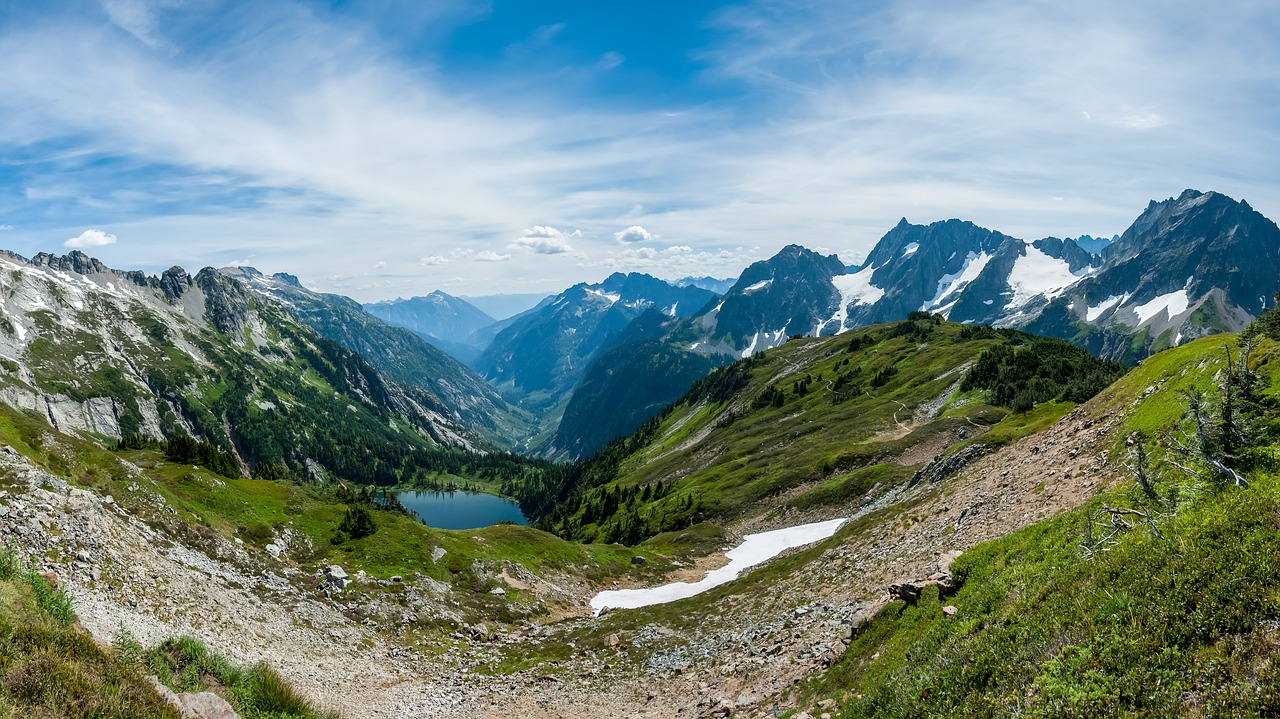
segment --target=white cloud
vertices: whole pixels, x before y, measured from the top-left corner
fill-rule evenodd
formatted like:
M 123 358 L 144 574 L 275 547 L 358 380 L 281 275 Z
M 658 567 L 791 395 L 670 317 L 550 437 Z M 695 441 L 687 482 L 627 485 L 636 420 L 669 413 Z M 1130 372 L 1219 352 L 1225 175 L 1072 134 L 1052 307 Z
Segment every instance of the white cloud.
M 644 228 L 640 226 L 631 226 L 623 230 L 614 233 L 615 240 L 620 243 L 628 243 L 647 242 L 653 240 L 653 235 Z
M 78 236 L 67 240 L 63 243 L 66 248 L 80 249 L 93 248 L 114 244 L 118 241 L 116 235 L 107 233 L 103 231 L 94 229 L 90 229 L 83 232 Z
M 534 227 L 524 230 L 522 236 L 512 241 L 508 247 L 512 249 L 528 249 L 538 254 L 548 255 L 565 253 L 574 250 L 566 238 L 573 237 L 578 238 L 582 236 L 580 231 L 576 230 L 572 233 L 565 233 L 553 227 L 535 225 Z
M 608 71 L 616 68 L 624 63 L 625 57 L 619 53 L 614 51 L 610 51 L 602 54 L 597 65 L 602 70 Z
M 0 224 L 0 231 L 11 231 L 15 229 L 13 225 L 9 224 Z
M 485 262 L 501 262 L 509 260 L 512 255 L 506 254 L 501 254 L 491 251 L 482 251 L 474 254 L 474 258 L 476 261 Z
M 429 256 L 424 256 L 419 259 L 420 264 L 424 266 L 441 266 L 449 264 L 450 260 L 444 256 L 438 255 L 427 255 Z
M 168 48 L 168 44 L 158 35 L 158 11 L 180 6 L 181 0 L 102 0 L 102 7 L 112 22 L 151 48 Z
M 374 268 L 375 269 L 379 270 L 385 268 L 387 262 L 383 261 L 379 261 L 375 263 Z
M 261 268 L 321 278 L 346 270 L 351 236 L 360 236 L 366 256 L 397 257 L 407 236 L 459 269 L 479 292 L 560 288 L 582 279 L 574 262 L 546 262 L 531 245 L 506 266 L 467 262 L 449 246 L 501 247 L 534 217 L 582 229 L 582 238 L 564 238 L 575 254 L 622 263 L 621 248 L 661 240 L 617 229 L 652 227 L 690 241 L 691 252 L 663 254 L 649 263 L 757 243 L 766 257 L 793 237 L 832 246 L 846 257 L 864 251 L 904 214 L 917 223 L 959 217 L 1023 238 L 1121 232 L 1150 200 L 1175 195 L 1187 186 L 1227 192 L 1280 219 L 1280 167 L 1257 150 L 1280 143 L 1280 105 L 1274 102 L 1280 2 L 1231 0 L 1229 12 L 1207 13 L 1193 3 L 1093 0 L 1064 3 L 979 0 L 969 3 L 744 0 L 713 16 L 698 80 L 710 90 L 698 103 L 645 95 L 587 94 L 563 73 L 522 72 L 460 85 L 436 66 L 416 64 L 360 25 L 302 3 L 188 4 L 174 11 L 173 0 L 102 0 L 113 21 L 135 35 L 105 31 L 91 13 L 49 13 L 38 22 L 0 24 L 0 156 L 25 148 L 60 148 L 41 159 L 51 170 L 26 192 L 32 215 L 8 216 L 27 233 L 41 212 L 71 226 L 109 226 L 129 239 L 116 262 L 201 266 L 232 250 L 211 240 L 178 244 L 171 238 L 240 238 Z M 219 30 L 172 54 L 147 47 L 216 18 Z M 169 168 L 164 177 L 90 172 L 71 158 L 102 158 L 106 167 Z M 742 253 L 702 259 L 713 275 L 738 273 Z M 164 204 L 121 203 L 122 186 L 144 187 Z M 551 25 L 530 38 L 564 40 Z M 227 205 L 223 191 L 255 200 Z
M 693 247 L 686 245 L 677 245 L 666 248 L 666 252 L 675 254 L 680 253 L 688 253 L 693 251 Z
M 656 249 L 648 247 L 642 247 L 640 248 L 623 250 L 623 256 L 628 258 L 645 259 L 651 259 L 657 256 L 658 252 Z

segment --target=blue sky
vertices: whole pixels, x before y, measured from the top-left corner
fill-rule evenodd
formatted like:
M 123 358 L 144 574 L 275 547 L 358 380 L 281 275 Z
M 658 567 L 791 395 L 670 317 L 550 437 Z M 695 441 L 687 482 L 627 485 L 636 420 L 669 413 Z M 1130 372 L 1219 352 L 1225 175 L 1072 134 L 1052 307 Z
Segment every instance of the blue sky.
M 923 223 L 957 216 L 1023 238 L 1121 233 L 1150 200 L 1175 196 L 1187 187 L 1226 192 L 1279 219 L 1280 5 L 1271 1 L 975 2 L 562 2 L 113 0 L 35 3 L 0 0 L 0 246 L 28 255 L 79 247 L 122 269 L 241 264 L 298 274 L 307 286 L 372 300 L 444 290 L 456 294 L 551 291 L 623 269 L 668 276 L 733 274 L 793 241 L 856 261 L 901 217 Z

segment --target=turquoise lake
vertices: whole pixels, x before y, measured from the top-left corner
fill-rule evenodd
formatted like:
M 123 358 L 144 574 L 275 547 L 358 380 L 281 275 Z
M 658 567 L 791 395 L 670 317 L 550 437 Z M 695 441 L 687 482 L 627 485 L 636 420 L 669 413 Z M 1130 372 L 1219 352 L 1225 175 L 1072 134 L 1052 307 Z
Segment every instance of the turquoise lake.
M 489 526 L 505 520 L 527 526 L 528 522 L 517 503 L 508 499 L 488 494 L 457 491 L 451 492 L 409 491 L 397 493 L 399 500 L 410 510 L 417 513 L 420 520 L 428 526 L 445 529 L 472 529 Z

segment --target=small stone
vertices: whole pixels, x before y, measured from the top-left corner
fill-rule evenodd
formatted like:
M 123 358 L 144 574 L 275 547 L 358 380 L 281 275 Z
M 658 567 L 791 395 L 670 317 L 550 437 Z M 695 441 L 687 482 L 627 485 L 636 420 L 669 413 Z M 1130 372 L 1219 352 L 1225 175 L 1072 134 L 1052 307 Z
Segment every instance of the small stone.
M 504 596 L 507 592 L 501 587 L 496 587 L 489 592 L 489 594 L 497 596 Z
M 606 644 L 610 647 L 616 647 L 620 644 L 620 639 L 616 633 L 608 635 L 606 640 Z
M 640 566 L 648 563 L 645 557 L 639 556 L 633 556 L 630 561 L 632 565 Z
M 958 608 L 953 605 L 948 605 L 943 607 L 942 611 L 944 615 L 949 617 L 954 616 L 958 613 Z

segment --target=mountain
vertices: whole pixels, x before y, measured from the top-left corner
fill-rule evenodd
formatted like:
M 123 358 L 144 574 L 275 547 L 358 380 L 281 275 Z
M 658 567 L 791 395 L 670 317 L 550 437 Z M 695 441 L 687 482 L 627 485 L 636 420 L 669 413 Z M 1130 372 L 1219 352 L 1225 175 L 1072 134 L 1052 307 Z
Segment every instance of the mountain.
M 863 492 L 882 492 L 927 477 L 930 483 L 1033 430 L 1036 422 L 1052 422 L 1108 385 L 1124 371 L 1121 365 L 1104 362 L 1061 340 L 943 322 L 935 316 L 874 325 L 837 337 L 796 339 L 713 372 L 620 443 L 587 462 L 597 464 L 607 457 L 612 469 L 584 470 L 590 480 L 554 493 L 565 498 L 558 506 L 538 512 L 536 499 L 528 501 L 541 526 L 573 540 L 632 543 L 664 532 L 681 531 L 703 520 L 724 524 L 784 506 L 809 507 L 828 502 L 857 501 Z M 928 466 L 933 457 L 952 456 L 944 468 Z M 631 501 L 631 495 L 645 489 L 642 501 Z
M 1089 235 L 1082 235 L 1072 239 L 1076 244 L 1090 254 L 1099 255 L 1109 245 L 1119 239 L 1120 235 L 1116 235 L 1110 238 L 1096 238 Z
M 401 385 L 387 378 L 355 352 L 325 338 L 295 318 L 286 304 L 249 289 L 244 283 L 206 267 L 193 277 L 177 266 L 157 276 L 114 270 L 78 251 L 62 256 L 41 253 L 28 261 L 14 254 L 0 255 L 0 285 L 4 293 L 0 337 L 0 402 L 40 413 L 57 429 L 113 438 L 139 433 L 156 437 L 193 436 L 222 448 L 248 468 L 264 462 L 283 462 L 300 475 L 322 472 L 364 483 L 392 484 L 435 450 L 483 446 L 480 437 L 456 420 L 451 404 L 426 388 Z
M 540 304 L 499 332 L 476 364 L 480 372 L 509 396 L 524 396 L 524 406 L 544 411 L 561 402 L 582 374 L 590 360 L 610 339 L 646 309 L 652 307 L 669 316 L 685 317 L 695 313 L 716 297 L 714 293 L 695 287 L 677 287 L 647 275 L 614 273 L 599 284 L 581 283 Z
M 1133 361 L 1153 351 L 1213 332 L 1238 331 L 1267 306 L 1280 287 L 1280 228 L 1251 207 L 1220 194 L 1187 190 L 1180 197 L 1152 203 L 1127 231 L 1112 242 L 1083 238 L 1088 247 L 1103 249 L 1096 255 L 1072 239 L 1048 238 L 1026 241 L 955 219 L 918 226 L 903 220 L 879 241 L 864 264 L 847 272 L 834 256 L 826 258 L 792 245 L 774 257 L 749 268 L 718 306 L 694 318 L 699 352 L 747 354 L 782 343 L 789 334 L 816 336 L 905 317 L 912 311 L 934 312 L 954 321 L 1018 328 L 1069 339 L 1108 357 Z
M 681 354 L 703 354 L 712 366 L 783 344 L 791 336 L 824 336 L 875 323 L 899 320 L 922 310 L 958 322 L 1024 329 L 1035 334 L 1066 339 L 1102 357 L 1133 363 L 1153 352 L 1215 332 L 1238 331 L 1261 312 L 1280 289 L 1280 228 L 1246 204 L 1219 194 L 1188 190 L 1177 198 L 1152 203 L 1123 235 L 1110 242 L 1081 238 L 1091 248 L 1102 248 L 1101 254 L 1090 253 L 1075 240 L 1049 237 L 1029 242 L 955 219 L 918 226 L 903 220 L 883 236 L 861 266 L 847 267 L 837 258 L 792 245 L 748 268 L 720 300 L 688 320 L 666 322 L 661 337 L 647 336 L 629 352 L 619 347 L 609 357 L 617 366 L 590 367 L 589 397 L 627 398 L 635 407 L 646 403 L 634 388 L 650 385 L 672 390 L 695 364 Z M 615 428 L 616 409 L 585 398 L 574 404 L 569 427 Z M 576 439 L 563 434 L 555 440 L 558 447 L 580 446 Z M 637 413 L 626 422 L 637 427 L 642 420 Z M 662 355 L 661 363 L 645 358 Z
M 565 408 L 548 453 L 553 456 L 579 458 L 587 456 L 614 439 L 628 435 L 664 407 L 681 397 L 690 385 L 731 360 L 729 356 L 697 353 L 664 339 L 672 323 L 680 321 L 667 317 L 651 307 L 633 321 L 596 355 L 575 387 Z
M 476 432 L 498 447 L 513 448 L 523 441 L 531 430 L 532 420 L 526 413 L 510 405 L 477 374 L 409 330 L 383 321 L 350 298 L 307 290 L 293 276 L 281 273 L 268 277 L 252 267 L 220 269 L 221 274 L 237 279 L 256 293 L 280 302 L 301 322 L 321 335 L 359 354 L 386 376 L 404 386 L 424 389 L 440 400 L 442 410 L 453 422 Z M 422 302 L 408 301 L 410 309 L 437 306 L 458 310 L 465 316 L 469 305 L 441 293 L 434 293 Z M 485 323 L 477 318 L 491 319 L 475 310 L 469 314 L 479 324 Z
M 1103 251 L 1101 267 L 1065 290 L 1032 318 L 1013 317 L 1003 321 L 1044 334 L 1069 338 L 1101 354 L 1129 360 L 1212 333 L 1238 331 L 1272 305 L 1280 284 L 1280 227 L 1245 203 L 1217 193 L 1188 190 L 1176 198 L 1151 203 L 1129 229 Z
M 736 282 L 736 278 L 725 278 L 719 279 L 708 276 L 698 277 L 690 276 L 675 280 L 670 283 L 678 287 L 687 287 L 691 286 L 698 287 L 708 290 L 717 294 L 722 295 L 729 291 Z
M 468 363 L 475 362 L 491 337 L 483 337 L 482 330 L 494 324 L 496 320 L 466 301 L 437 290 L 423 297 L 391 300 L 363 305 L 366 312 L 390 324 L 410 330 L 459 360 Z

